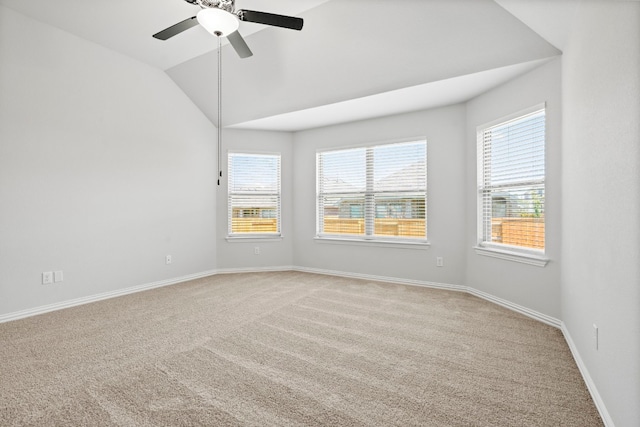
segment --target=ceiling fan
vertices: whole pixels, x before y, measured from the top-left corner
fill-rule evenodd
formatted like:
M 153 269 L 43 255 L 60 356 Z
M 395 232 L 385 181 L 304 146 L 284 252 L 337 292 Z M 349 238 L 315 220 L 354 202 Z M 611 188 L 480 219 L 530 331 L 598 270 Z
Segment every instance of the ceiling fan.
M 244 59 L 253 55 L 245 41 L 238 31 L 240 21 L 250 22 L 296 30 L 301 30 L 303 26 L 303 19 L 301 18 L 243 9 L 235 10 L 235 0 L 183 0 L 188 3 L 200 6 L 202 9 L 195 16 L 186 19 L 153 35 L 155 39 L 166 40 L 178 34 L 199 24 L 203 26 L 208 32 L 219 37 L 226 37 L 239 56 Z

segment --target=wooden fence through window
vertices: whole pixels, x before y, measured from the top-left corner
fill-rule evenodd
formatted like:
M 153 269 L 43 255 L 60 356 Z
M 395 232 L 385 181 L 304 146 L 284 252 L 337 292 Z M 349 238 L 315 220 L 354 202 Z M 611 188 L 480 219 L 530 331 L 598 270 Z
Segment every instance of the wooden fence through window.
M 545 227 L 544 218 L 492 218 L 492 242 L 518 246 L 536 249 L 544 249 L 545 245 Z

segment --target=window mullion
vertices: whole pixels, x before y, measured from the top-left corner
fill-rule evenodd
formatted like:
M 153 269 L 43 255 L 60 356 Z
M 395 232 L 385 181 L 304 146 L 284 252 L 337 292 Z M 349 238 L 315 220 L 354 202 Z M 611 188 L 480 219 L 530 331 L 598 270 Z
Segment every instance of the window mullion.
M 374 183 L 374 149 L 370 147 L 366 149 L 366 180 L 365 203 L 365 236 L 374 236 L 375 220 L 375 206 Z
M 491 182 L 492 147 L 491 140 L 492 138 L 491 131 L 488 130 L 484 132 L 483 145 L 483 156 L 484 160 L 483 177 L 482 211 L 483 223 L 483 241 L 491 241 L 492 237 L 492 205 Z
M 317 197 L 317 234 L 321 234 L 324 233 L 324 218 L 325 214 L 324 199 L 324 183 L 325 179 L 324 172 L 324 164 L 322 155 L 318 155 L 316 168 L 317 172 L 317 181 L 316 185 Z

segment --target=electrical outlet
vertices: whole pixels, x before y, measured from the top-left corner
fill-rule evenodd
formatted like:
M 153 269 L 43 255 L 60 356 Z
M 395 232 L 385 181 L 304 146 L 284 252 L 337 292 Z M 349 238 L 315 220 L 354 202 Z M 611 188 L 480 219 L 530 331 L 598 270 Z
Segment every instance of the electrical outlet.
M 256 246 L 255 248 L 254 246 L 254 254 L 256 255 L 260 255 L 260 247 Z
M 439 267 L 443 267 L 444 263 L 443 257 L 436 257 L 436 266 Z
M 63 271 L 55 271 L 54 274 L 54 282 L 62 282 L 63 280 Z
M 43 272 L 42 275 L 42 284 L 49 284 L 53 283 L 53 272 L 51 271 L 47 272 Z
M 599 333 L 598 326 L 595 324 L 593 324 L 594 331 L 593 333 L 595 348 L 597 351 L 599 348 Z
M 172 262 L 172 256 L 170 255 L 166 255 L 165 261 L 167 265 L 171 264 Z

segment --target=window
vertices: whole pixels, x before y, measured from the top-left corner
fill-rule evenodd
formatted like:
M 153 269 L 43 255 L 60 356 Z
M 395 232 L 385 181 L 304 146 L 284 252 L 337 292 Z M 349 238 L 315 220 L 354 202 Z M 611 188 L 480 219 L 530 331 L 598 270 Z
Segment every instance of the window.
M 337 237 L 368 240 L 426 240 L 426 140 L 372 146 L 321 152 L 317 153 L 317 236 L 322 237 Z
M 545 248 L 545 111 L 544 106 L 539 106 L 508 120 L 503 120 L 499 123 L 479 128 L 478 133 L 478 198 L 479 246 L 508 250 L 521 250 L 543 252 Z
M 229 152 L 228 157 L 229 178 L 228 183 L 228 232 L 230 237 L 251 236 L 255 235 L 266 236 L 280 235 L 280 210 L 281 202 L 280 187 L 280 155 L 275 154 L 257 154 L 237 153 Z

